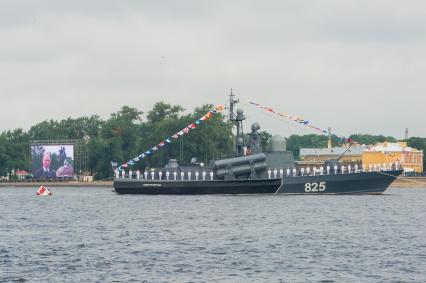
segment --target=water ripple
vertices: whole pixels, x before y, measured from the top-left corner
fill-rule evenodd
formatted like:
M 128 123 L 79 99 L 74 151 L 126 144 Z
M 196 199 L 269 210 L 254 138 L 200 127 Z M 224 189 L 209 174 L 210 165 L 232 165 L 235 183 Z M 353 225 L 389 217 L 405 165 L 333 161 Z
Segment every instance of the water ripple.
M 0 282 L 209 282 L 420 282 L 426 282 L 426 226 L 425 215 L 426 189 L 392 189 L 384 196 L 139 196 L 117 196 L 107 188 L 53 188 L 55 196 L 48 198 L 36 197 L 32 188 L 0 188 Z

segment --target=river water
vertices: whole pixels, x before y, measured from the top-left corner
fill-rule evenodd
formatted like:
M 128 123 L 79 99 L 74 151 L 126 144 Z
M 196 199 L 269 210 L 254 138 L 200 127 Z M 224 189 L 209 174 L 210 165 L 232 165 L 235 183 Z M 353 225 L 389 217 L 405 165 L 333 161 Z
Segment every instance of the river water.
M 88 187 L 84 188 L 52 188 L 54 195 L 50 197 L 39 197 L 35 195 L 36 188 L 0 188 L 0 281 L 14 282 L 250 282 L 426 282 L 426 189 L 389 189 L 385 195 L 343 196 L 265 196 L 163 196 L 117 195 L 109 188 Z

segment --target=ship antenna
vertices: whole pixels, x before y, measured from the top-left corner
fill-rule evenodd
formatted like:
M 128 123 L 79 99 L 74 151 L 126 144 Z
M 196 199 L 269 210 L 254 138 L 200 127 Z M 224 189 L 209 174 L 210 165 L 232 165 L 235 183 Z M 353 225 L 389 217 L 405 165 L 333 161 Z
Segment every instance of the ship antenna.
M 240 156 L 243 155 L 244 141 L 243 136 L 244 138 L 243 129 L 243 120 L 246 120 L 242 111 L 238 110 L 236 114 L 234 111 L 234 108 L 237 103 L 239 103 L 239 99 L 234 99 L 235 96 L 231 87 L 230 95 L 229 118 L 230 122 L 236 127 L 237 131 L 236 137 L 236 141 L 235 146 L 236 144 L 235 152 L 236 156 Z
M 233 92 L 233 90 L 231 87 L 231 91 L 229 96 L 230 98 L 229 118 L 232 124 L 233 123 L 236 121 L 236 117 L 234 111 L 234 107 L 238 102 L 239 104 L 239 99 L 234 99 L 235 96 Z
M 338 162 L 340 162 L 341 158 L 347 153 L 352 146 L 353 144 L 354 143 L 350 142 L 348 147 L 346 149 L 336 160 Z

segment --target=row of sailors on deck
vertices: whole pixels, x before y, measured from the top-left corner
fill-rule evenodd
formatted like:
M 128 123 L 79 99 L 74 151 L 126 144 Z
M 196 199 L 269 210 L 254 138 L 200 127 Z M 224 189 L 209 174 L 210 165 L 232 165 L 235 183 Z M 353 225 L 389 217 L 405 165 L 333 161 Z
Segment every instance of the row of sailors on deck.
M 394 169 L 399 171 L 399 164 L 397 163 L 369 164 L 368 167 L 364 164 L 362 166 L 362 170 L 360 170 L 358 164 L 356 164 L 352 167 L 350 164 L 346 166 L 342 165 L 338 169 L 338 165 L 334 165 L 333 172 L 330 166 L 325 167 L 321 166 L 318 168 L 314 166 L 311 171 L 310 167 L 305 168 L 301 167 L 298 173 L 295 167 L 291 171 L 290 167 L 286 169 L 286 177 L 307 176 L 311 175 L 338 174 L 369 172 L 377 172 L 390 170 Z M 197 171 L 193 172 L 189 171 L 185 172 L 172 172 L 166 171 L 164 174 L 162 170 L 157 173 L 154 171 L 146 171 L 141 174 L 140 170 L 136 170 L 135 175 L 132 170 L 129 170 L 127 177 L 131 179 L 136 176 L 136 179 L 142 179 L 160 180 L 164 179 L 169 180 L 213 180 L 214 174 L 212 171 L 208 172 L 204 171 L 201 172 Z M 268 169 L 268 178 L 280 178 L 284 177 L 284 169 Z M 115 178 L 126 178 L 126 171 L 122 169 L 120 177 L 120 171 L 116 168 L 115 173 Z
M 399 162 L 393 163 L 385 164 L 387 163 L 379 164 L 369 164 L 368 169 L 364 163 L 362 166 L 362 172 L 359 168 L 358 164 L 355 164 L 353 168 L 350 163 L 346 168 L 343 164 L 340 167 L 340 171 L 337 164 L 335 164 L 333 170 L 332 174 L 339 174 L 337 173 L 345 174 L 347 169 L 347 173 L 373 172 L 392 170 L 392 168 L 399 171 Z M 300 168 L 299 173 L 297 171 L 295 167 L 291 170 L 287 167 L 286 174 L 287 177 L 294 176 L 324 175 L 326 173 L 328 176 L 331 172 L 331 168 L 328 164 L 325 169 L 325 171 L 323 165 L 318 168 L 314 166 L 311 173 L 311 167 L 304 168 L 304 167 Z M 271 179 L 272 173 L 275 179 L 278 174 L 278 169 L 270 170 L 269 168 L 268 173 L 268 177 Z M 283 178 L 283 171 L 281 168 L 279 171 L 279 176 Z
M 166 180 L 178 180 L 178 172 L 175 171 L 173 172 L 166 171 L 163 176 L 163 171 L 158 171 L 158 175 L 155 171 L 151 171 L 150 174 L 146 170 L 143 174 L 143 179 L 147 180 L 149 179 L 153 180 L 157 179 L 161 180 L 164 176 Z M 200 171 L 195 171 L 194 174 L 195 180 L 199 180 L 201 176 L 202 180 L 213 180 L 214 173 L 210 171 L 207 178 L 207 171 L 202 171 L 200 176 Z M 185 172 L 181 171 L 179 180 L 192 180 L 192 172 L 188 171 L 185 178 Z M 136 179 L 141 179 L 142 176 L 140 170 L 137 170 L 135 175 Z M 115 171 L 115 177 L 120 179 L 120 173 L 117 168 Z M 125 170 L 121 170 L 121 178 L 126 178 L 126 174 Z M 128 176 L 131 180 L 134 175 L 132 171 L 133 170 L 129 170 Z

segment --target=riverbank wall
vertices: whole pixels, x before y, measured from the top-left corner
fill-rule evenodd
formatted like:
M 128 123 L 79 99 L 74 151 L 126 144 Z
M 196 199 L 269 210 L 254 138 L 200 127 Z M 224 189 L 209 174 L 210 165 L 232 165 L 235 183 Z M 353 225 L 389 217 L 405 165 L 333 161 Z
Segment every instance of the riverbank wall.
M 69 182 L 0 182 L 0 188 L 3 187 L 37 187 L 41 186 L 52 187 L 107 187 L 112 188 L 114 182 L 110 181 L 105 181 L 83 182 L 77 182 L 71 181 Z

